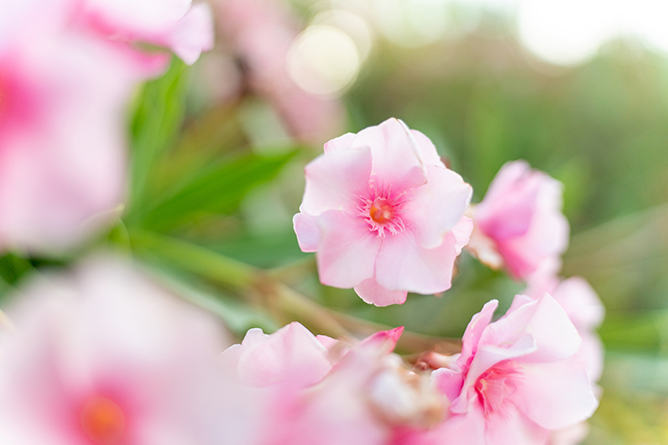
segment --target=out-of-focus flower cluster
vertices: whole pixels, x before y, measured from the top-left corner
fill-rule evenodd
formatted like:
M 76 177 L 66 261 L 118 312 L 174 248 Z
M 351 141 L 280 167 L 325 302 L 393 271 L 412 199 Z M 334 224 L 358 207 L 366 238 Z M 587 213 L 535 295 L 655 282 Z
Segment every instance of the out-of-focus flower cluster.
M 230 341 L 212 316 L 185 303 L 129 265 L 112 257 L 91 258 L 69 275 L 48 274 L 27 285 L 8 314 L 12 322 L 0 336 L 0 437 L 6 445 L 166 443 L 305 444 L 547 444 L 565 428 L 575 428 L 592 414 L 598 403 L 582 355 L 584 344 L 565 310 L 548 293 L 531 302 L 519 295 L 506 315 L 491 323 L 497 303 L 491 300 L 471 321 L 462 339 L 461 353 L 449 356 L 430 351 L 408 360 L 392 352 L 404 328 L 379 332 L 361 341 L 315 336 L 296 321 L 268 336 L 259 329 L 250 329 L 241 343 L 223 350 Z
M 54 251 L 73 246 L 113 217 L 114 209 L 123 204 L 125 191 L 126 129 L 125 109 L 135 85 L 148 77 L 159 75 L 167 66 L 170 57 L 163 51 L 143 50 L 143 46 L 170 49 L 188 63 L 193 63 L 202 51 L 210 49 L 214 41 L 209 10 L 205 4 L 191 5 L 191 1 L 9 0 L 0 3 L 0 250 Z

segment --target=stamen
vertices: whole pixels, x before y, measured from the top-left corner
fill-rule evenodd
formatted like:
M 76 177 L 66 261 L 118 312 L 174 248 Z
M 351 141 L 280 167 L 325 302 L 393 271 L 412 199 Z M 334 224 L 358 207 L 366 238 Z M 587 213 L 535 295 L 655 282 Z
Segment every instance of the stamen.
M 95 444 L 106 445 L 113 445 L 119 443 L 122 438 L 125 427 L 125 417 L 123 412 L 117 404 L 107 398 L 101 397 L 95 397 L 87 402 L 81 413 L 81 425 L 85 433 Z

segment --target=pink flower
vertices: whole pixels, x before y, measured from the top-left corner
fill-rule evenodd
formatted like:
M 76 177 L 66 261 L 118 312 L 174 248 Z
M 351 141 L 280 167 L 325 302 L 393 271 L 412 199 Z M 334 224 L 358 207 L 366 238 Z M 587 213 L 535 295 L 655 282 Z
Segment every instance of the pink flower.
M 23 2 L 1 2 L 0 15 L 7 24 L 0 33 L 0 251 L 8 249 L 51 251 L 73 246 L 111 220 L 114 208 L 122 203 L 125 188 L 124 111 L 127 100 L 136 80 L 122 65 L 116 53 L 90 39 L 64 29 L 65 18 L 58 2 L 27 1 Z
M 594 290 L 583 277 L 573 277 L 563 280 L 556 275 L 560 264 L 546 264 L 528 279 L 528 287 L 523 294 L 532 299 L 537 299 L 545 293 L 551 294 L 564 310 L 582 338 L 582 343 L 577 356 L 584 364 L 591 381 L 595 382 L 599 380 L 603 369 L 603 346 L 595 331 L 602 323 L 606 310 Z M 519 298 L 516 303 L 521 305 L 522 301 Z
M 491 184 L 482 202 L 472 208 L 474 227 L 468 249 L 474 252 L 481 261 L 494 268 L 505 267 L 515 279 L 524 279 L 537 270 L 541 263 L 558 258 L 566 249 L 568 242 L 569 228 L 567 220 L 561 212 L 562 200 L 562 185 L 541 171 L 531 170 L 527 162 L 515 161 L 504 165 Z
M 262 445 L 341 445 L 382 445 L 392 443 L 401 428 L 425 428 L 441 420 L 444 410 L 443 401 L 427 376 L 415 374 L 406 368 L 401 358 L 391 352 L 403 329 L 380 332 L 356 344 L 348 345 L 326 337 L 314 336 L 298 323 L 293 323 L 268 336 L 255 329 L 248 332 L 241 345 L 235 345 L 223 353 L 222 358 L 225 368 L 231 368 L 241 383 L 257 389 L 267 404 L 259 415 L 263 420 L 263 438 L 258 443 Z
M 215 0 L 219 26 L 233 52 L 241 59 L 247 71 L 249 85 L 254 92 L 265 98 L 277 109 L 284 123 L 296 138 L 303 141 L 318 144 L 338 134 L 342 128 L 344 117 L 343 105 L 337 99 L 311 94 L 303 90 L 290 78 L 286 59 L 291 45 L 300 30 L 300 23 L 289 11 L 287 5 L 281 0 Z
M 210 50 L 213 46 L 213 25 L 210 7 L 205 3 L 192 4 L 192 0 L 71 0 L 76 23 L 123 52 L 148 74 L 156 74 L 166 67 L 169 59 L 165 54 L 151 54 L 137 49 L 137 44 L 149 44 L 170 49 L 185 62 L 190 65 L 196 62 L 202 52 Z
M 580 337 L 564 311 L 552 297 L 546 294 L 538 299 L 516 307 L 495 323 L 489 323 L 498 303 L 494 300 L 486 304 L 481 312 L 473 317 L 463 337 L 462 353 L 452 367 L 438 369 L 432 374 L 439 388 L 451 401 L 449 418 L 431 435 L 448 439 L 449 444 L 510 444 L 515 445 L 544 443 L 551 431 L 575 425 L 591 416 L 597 405 L 590 382 L 582 365 L 575 356 L 580 347 Z
M 370 127 L 356 134 L 349 133 L 325 143 L 325 153 L 306 166 L 306 188 L 300 211 L 294 218 L 294 226 L 301 249 L 306 252 L 316 252 L 320 279 L 323 284 L 344 288 L 353 287 L 365 302 L 381 306 L 404 303 L 408 291 L 426 294 L 442 292 L 450 287 L 455 259 L 468 240 L 471 229 L 470 219 L 462 216 L 473 192 L 460 176 L 444 166 L 430 140 L 420 132 L 408 129 L 401 121 L 390 119 L 377 126 Z
M 0 433 L 3 445 L 80 445 L 103 444 L 135 445 L 174 444 L 250 444 L 255 433 L 253 395 L 231 381 L 221 378 L 216 356 L 224 346 L 225 336 L 212 316 L 175 298 L 122 263 L 105 259 L 98 259 L 81 267 L 71 276 L 50 276 L 37 280 L 24 289 L 16 305 L 8 313 L 16 327 L 15 331 L 2 333 L 0 339 Z

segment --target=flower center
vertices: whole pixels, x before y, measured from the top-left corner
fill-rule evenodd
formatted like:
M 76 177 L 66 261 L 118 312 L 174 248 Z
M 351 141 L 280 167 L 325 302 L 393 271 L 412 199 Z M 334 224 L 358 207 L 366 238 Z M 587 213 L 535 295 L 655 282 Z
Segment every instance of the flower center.
M 394 209 L 392 205 L 386 199 L 378 197 L 372 203 L 369 212 L 369 214 L 372 220 L 379 224 L 385 224 L 392 220 L 394 213 Z
M 517 380 L 520 378 L 520 373 L 510 362 L 498 364 L 482 374 L 474 386 L 484 411 L 486 415 L 503 409 L 504 402 L 515 393 Z
M 81 413 L 81 425 L 85 433 L 95 444 L 106 445 L 111 445 L 119 443 L 125 429 L 125 417 L 123 412 L 117 404 L 107 398 L 101 397 L 95 397 L 87 402 Z
M 380 237 L 384 237 L 387 230 L 392 235 L 403 232 L 405 228 L 404 223 L 400 215 L 400 209 L 403 203 L 402 197 L 395 199 L 387 195 L 376 196 L 373 200 L 366 197 L 360 197 L 360 204 L 358 208 L 358 215 L 364 219 L 369 225 L 369 229 L 374 232 Z

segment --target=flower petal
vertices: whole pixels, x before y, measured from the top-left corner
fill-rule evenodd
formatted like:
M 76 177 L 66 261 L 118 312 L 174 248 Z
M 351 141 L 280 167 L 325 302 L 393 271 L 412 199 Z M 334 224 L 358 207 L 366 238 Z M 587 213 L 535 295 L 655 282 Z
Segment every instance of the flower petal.
M 346 210 L 353 211 L 357 203 L 358 196 L 366 196 L 368 191 L 369 177 L 372 165 L 371 151 L 368 147 L 351 150 L 336 150 L 320 156 L 305 167 L 306 183 L 304 197 L 300 211 L 314 215 L 318 215 L 328 210 Z
M 391 184 L 395 191 L 404 191 L 425 184 L 427 180 L 420 153 L 405 124 L 396 119 L 391 118 L 376 126 L 367 128 L 359 132 L 353 141 L 353 147 L 369 147 L 372 153 L 373 163 L 372 174 L 379 178 L 384 184 Z
M 406 214 L 419 243 L 424 247 L 429 249 L 440 245 L 445 234 L 453 228 L 460 220 L 470 202 L 472 191 L 471 186 L 464 182 L 460 175 L 445 168 L 428 165 L 426 169 L 428 182 L 422 186 L 414 188 L 409 192 L 407 202 L 402 210 L 402 214 Z
M 397 290 L 390 290 L 385 288 L 378 284 L 374 277 L 366 280 L 358 285 L 354 287 L 355 292 L 367 303 L 382 307 L 394 304 L 402 304 L 406 301 L 407 295 L 407 291 Z
M 374 266 L 381 244 L 381 238 L 369 230 L 368 223 L 361 218 L 357 218 L 344 212 L 331 210 L 321 214 L 318 220 L 322 235 L 320 246 L 316 255 L 320 280 L 323 284 L 336 287 L 346 288 L 353 287 L 374 276 Z
M 549 431 L 536 424 L 512 407 L 508 407 L 502 415 L 493 415 L 488 418 L 486 424 L 486 443 L 497 445 L 531 445 L 544 444 L 547 438 Z
M 293 225 L 298 241 L 300 248 L 303 252 L 314 252 L 318 250 L 321 238 L 321 230 L 318 224 L 318 218 L 304 213 L 297 213 L 293 218 Z
M 244 343 L 240 346 L 236 345 L 227 350 L 239 359 L 236 363 L 237 373 L 243 384 L 254 387 L 262 387 L 269 386 L 288 380 L 292 374 L 299 374 L 302 384 L 306 386 L 319 382 L 331 369 L 332 365 L 328 357 L 328 350 L 315 336 L 299 323 L 294 322 L 269 335 L 263 335 L 259 339 L 255 331 L 252 336 L 252 341 L 248 342 L 244 338 Z
M 512 344 L 528 334 L 536 341 L 537 351 L 522 359 L 535 362 L 547 362 L 566 358 L 575 354 L 580 347 L 581 339 L 576 329 L 561 306 L 549 294 L 545 294 L 538 300 L 526 303 L 490 325 L 481 338 L 481 343 L 493 345 Z
M 552 363 L 528 364 L 522 365 L 522 385 L 518 385 L 517 389 L 513 396 L 513 402 L 525 415 L 544 428 L 557 429 L 578 423 L 590 417 L 598 405 L 593 393 L 592 386 L 582 365 L 576 358 L 568 360 L 562 360 Z
M 445 291 L 450 288 L 455 258 L 457 254 L 455 246 L 456 242 L 454 235 L 448 232 L 441 245 L 433 249 L 426 249 L 419 244 L 415 235 L 409 231 L 385 237 L 376 262 L 376 280 L 382 286 L 388 289 L 403 290 L 425 294 L 431 294 Z

